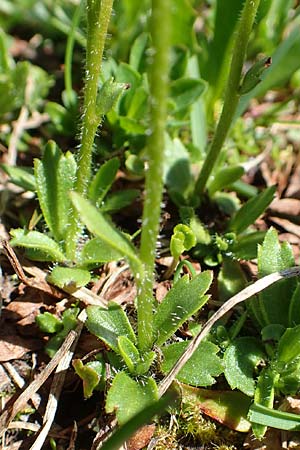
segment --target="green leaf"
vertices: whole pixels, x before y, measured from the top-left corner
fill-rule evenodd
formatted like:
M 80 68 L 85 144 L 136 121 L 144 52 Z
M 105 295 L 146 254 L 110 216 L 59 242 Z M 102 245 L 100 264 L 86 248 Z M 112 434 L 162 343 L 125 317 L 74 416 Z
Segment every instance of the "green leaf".
M 246 285 L 246 278 L 244 273 L 239 262 L 230 258 L 224 257 L 221 270 L 218 275 L 218 288 L 219 300 L 224 302 L 237 293 L 243 289 Z
M 119 252 L 114 249 L 108 244 L 100 238 L 93 238 L 86 243 L 83 248 L 81 252 L 80 259 L 80 263 L 85 266 L 86 265 L 91 265 L 99 263 L 111 262 L 112 261 L 117 261 L 125 257 Z
M 258 61 L 249 69 L 245 75 L 241 86 L 239 92 L 242 96 L 243 95 L 249 92 L 257 86 L 262 80 L 261 76 L 264 71 L 271 65 L 271 58 L 269 57 L 264 57 Z
M 17 246 L 35 250 L 40 250 L 47 254 L 50 260 L 58 262 L 64 262 L 66 259 L 66 257 L 61 250 L 59 246 L 55 241 L 44 234 L 36 231 L 26 231 L 22 229 L 16 229 L 9 231 L 13 238 L 10 242 L 12 246 Z
M 71 293 L 75 291 L 81 287 L 84 286 L 90 282 L 91 276 L 88 270 L 82 270 L 84 269 L 62 267 L 56 266 L 47 277 L 47 281 L 62 289 L 67 292 Z
M 96 104 L 96 113 L 101 119 L 101 116 L 106 115 L 113 107 L 124 90 L 128 89 L 128 84 L 115 82 L 113 79 L 111 79 L 104 82 L 99 91 L 97 95 Z
M 256 390 L 255 389 L 254 403 L 256 403 L 266 407 L 272 408 L 273 406 L 275 391 L 275 386 L 279 376 L 273 369 L 268 367 L 262 370 L 258 378 Z M 258 423 L 252 424 L 252 429 L 255 435 L 259 439 L 263 437 L 266 431 L 266 427 Z
M 247 234 L 238 236 L 236 242 L 230 247 L 230 251 L 233 253 L 236 258 L 241 259 L 249 260 L 257 258 L 257 254 L 258 244 L 262 243 L 266 233 L 265 231 L 260 231 Z
M 130 205 L 139 195 L 140 191 L 136 189 L 126 189 L 122 191 L 115 192 L 107 196 L 104 201 L 100 208 L 101 212 L 112 213 L 117 211 L 125 207 Z
M 76 327 L 78 322 L 77 317 L 80 311 L 79 308 L 68 308 L 63 312 L 62 317 L 62 322 L 63 328 L 54 336 L 50 339 L 45 347 L 46 353 L 52 358 L 60 347 L 69 332 Z
M 105 409 L 107 413 L 111 413 L 115 412 L 117 417 L 118 423 L 121 425 L 128 421 L 135 415 L 154 402 L 158 399 L 158 390 L 155 381 L 151 378 L 144 379 L 139 383 L 130 378 L 125 372 L 119 372 L 114 379 L 112 384 L 107 394 Z
M 204 92 L 206 85 L 203 80 L 190 78 L 182 78 L 172 82 L 170 86 L 170 93 L 171 97 L 175 104 L 175 112 L 183 110 L 192 105 L 200 96 Z
M 213 196 L 216 192 L 221 190 L 230 185 L 237 180 L 241 178 L 244 173 L 244 168 L 240 166 L 233 166 L 231 167 L 226 167 L 217 171 L 213 176 L 210 181 L 208 185 L 208 191 L 210 196 Z
M 157 415 L 160 416 L 164 413 L 168 406 L 172 407 L 175 402 L 176 398 L 174 392 L 170 393 L 168 392 L 165 396 L 147 406 L 140 411 L 129 420 L 122 426 L 118 427 L 117 431 L 114 432 L 111 437 L 106 440 L 101 447 L 102 450 L 115 450 L 121 448 L 124 443 L 139 429 L 144 425 L 150 423 L 153 417 Z
M 119 353 L 119 349 L 118 340 L 119 336 L 126 336 L 132 343 L 136 343 L 136 337 L 128 319 L 125 313 L 120 306 L 113 302 L 109 302 L 108 309 L 96 306 L 89 306 L 87 309 L 87 318 L 86 325 L 90 332 L 106 343 L 109 347 L 117 353 Z
M 259 424 L 268 427 L 276 428 L 280 430 L 295 431 L 300 431 L 300 418 L 299 414 L 288 413 L 263 406 L 254 402 L 250 407 L 249 411 L 248 418 L 252 423 Z
M 89 198 L 94 204 L 100 205 L 103 199 L 109 190 L 111 186 L 115 179 L 118 170 L 120 165 L 119 158 L 112 158 L 106 162 L 101 166 L 92 180 L 89 187 Z
M 260 308 L 264 321 L 263 325 L 272 324 L 281 324 L 288 327 L 289 321 L 289 307 L 292 296 L 297 284 L 297 279 L 290 279 L 286 280 L 282 280 L 262 291 L 259 295 L 259 300 Z M 258 250 L 258 266 L 259 278 L 277 271 L 283 270 L 294 265 L 294 259 L 292 250 L 288 243 L 284 243 L 280 245 L 276 231 L 272 228 L 268 230 L 263 243 Z
M 268 91 L 273 88 L 283 86 L 289 81 L 292 76 L 300 67 L 300 62 L 297 56 L 300 51 L 299 20 L 299 17 L 295 21 L 293 27 L 290 27 L 290 31 L 286 38 L 276 47 L 275 51 L 272 55 L 272 64 L 270 68 L 262 74 L 262 81 L 252 90 L 247 94 L 242 97 L 237 112 L 237 116 L 241 115 L 246 108 L 252 98 L 257 98 L 263 96 Z M 280 9 L 276 9 L 276 14 L 277 16 Z
M 84 365 L 80 359 L 75 359 L 72 363 L 76 373 L 83 381 L 83 389 L 85 398 L 89 398 L 92 396 L 93 392 L 99 385 L 101 379 L 105 378 L 105 365 L 104 361 L 97 360 L 88 363 Z
M 138 72 L 139 70 L 144 57 L 147 45 L 149 40 L 149 36 L 148 33 L 141 33 L 135 40 L 131 48 L 130 52 L 129 63 L 130 67 L 131 67 Z
M 237 233 L 235 234 L 239 234 L 248 228 L 248 226 L 252 225 L 259 216 L 262 215 L 268 206 L 272 202 L 276 190 L 276 186 L 271 186 L 255 197 L 247 201 L 237 212 L 232 219 L 228 227 L 229 230 Z
M 46 333 L 55 333 L 60 331 L 63 327 L 62 321 L 52 314 L 48 312 L 45 312 L 45 313 L 37 315 L 35 319 L 35 320 L 37 324 L 41 330 L 42 331 Z
M 275 363 L 276 368 L 281 374 L 285 374 L 295 370 L 300 364 L 300 325 L 293 328 L 288 328 L 279 340 L 278 347 L 277 357 Z
M 73 188 L 76 172 L 76 164 L 73 156 L 69 151 L 64 155 L 53 141 L 49 141 L 45 148 L 42 160 L 35 159 L 34 164 L 37 193 L 41 209 L 46 222 L 55 239 L 57 242 L 64 241 L 66 237 L 66 231 L 69 225 L 70 201 L 68 193 Z
M 73 203 L 78 212 L 83 223 L 86 225 L 90 232 L 100 238 L 114 250 L 127 257 L 132 264 L 139 264 L 139 260 L 136 254 L 136 250 L 132 244 L 127 240 L 125 236 L 115 229 L 101 213 L 88 201 L 73 191 L 70 195 Z
M 192 230 L 189 226 L 182 224 L 177 224 L 174 229 L 171 237 L 170 246 L 170 251 L 172 256 L 177 260 L 183 252 L 189 250 L 196 245 L 197 241 L 196 242 L 196 237 Z
M 211 285 L 212 279 L 212 271 L 205 271 L 196 276 L 191 280 L 189 280 L 188 275 L 184 276 L 172 287 L 163 300 L 158 306 L 153 318 L 153 328 L 154 332 L 157 337 L 156 343 L 160 346 L 170 338 L 181 325 L 201 308 L 205 304 L 208 299 L 208 297 L 204 295 Z
M 195 386 L 209 386 L 215 383 L 214 377 L 220 375 L 223 371 L 223 367 L 221 359 L 217 355 L 219 348 L 211 342 L 206 341 L 201 343 L 188 361 L 180 371 L 176 378 L 180 381 Z M 162 349 L 164 360 L 161 367 L 163 373 L 168 373 L 185 350 L 189 343 L 190 342 L 178 342 L 170 345 Z
M 290 327 L 300 324 L 300 284 L 298 283 L 297 282 L 297 286 L 294 292 L 290 301 L 289 311 L 288 318 Z
M 36 185 L 35 180 L 33 173 L 33 169 L 30 167 L 16 167 L 10 166 L 6 164 L 1 164 L 0 167 L 8 174 L 10 178 L 10 182 L 22 188 L 27 191 L 32 191 L 33 193 L 36 189 Z
M 245 394 L 249 396 L 254 396 L 255 387 L 254 370 L 260 362 L 264 360 L 265 356 L 263 349 L 259 341 L 251 337 L 242 337 L 237 339 L 229 345 L 224 354 L 224 374 L 232 390 L 233 389 L 238 389 Z
M 122 336 L 122 335 L 118 337 L 118 347 L 120 355 L 121 355 L 125 362 L 129 370 L 132 374 L 135 374 L 135 370 L 138 363 L 140 359 L 140 355 L 138 350 L 132 341 L 126 336 Z

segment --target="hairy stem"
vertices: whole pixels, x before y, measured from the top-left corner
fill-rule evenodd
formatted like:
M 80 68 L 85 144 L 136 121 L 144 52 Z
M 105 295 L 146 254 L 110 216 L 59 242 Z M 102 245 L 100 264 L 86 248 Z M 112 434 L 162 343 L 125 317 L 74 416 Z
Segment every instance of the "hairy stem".
M 96 110 L 97 97 L 99 76 L 100 76 L 104 47 L 113 4 L 113 0 L 87 0 L 87 35 L 86 58 L 84 96 L 81 139 L 78 157 L 78 166 L 75 187 L 76 192 L 86 197 L 86 194 L 91 175 L 92 157 L 92 153 L 95 136 L 98 127 L 101 121 L 101 117 L 98 117 Z M 80 230 L 78 215 L 74 209 L 69 230 L 69 235 L 67 241 L 67 255 L 69 259 L 74 260 L 76 256 L 76 252 L 78 237 Z
M 209 177 L 217 160 L 232 122 L 238 103 L 240 97 L 239 90 L 243 65 L 245 59 L 248 43 L 260 0 L 246 0 L 238 26 L 233 50 L 233 54 L 231 64 L 225 95 L 223 108 L 216 130 L 214 137 L 208 152 L 201 171 L 195 186 L 195 194 L 202 195 Z
M 167 111 L 168 78 L 169 58 L 170 24 L 170 16 L 171 4 L 170 0 L 152 0 L 151 34 L 152 38 L 152 59 L 149 70 L 151 113 L 151 128 L 147 146 L 148 166 L 146 173 L 145 188 L 145 197 L 141 235 L 140 258 L 144 267 L 144 276 L 137 279 L 138 295 L 137 299 L 138 313 L 138 337 L 141 350 L 147 350 L 153 343 L 152 330 L 154 268 L 156 248 L 159 229 L 163 184 L 163 165 L 165 144 L 164 139 Z

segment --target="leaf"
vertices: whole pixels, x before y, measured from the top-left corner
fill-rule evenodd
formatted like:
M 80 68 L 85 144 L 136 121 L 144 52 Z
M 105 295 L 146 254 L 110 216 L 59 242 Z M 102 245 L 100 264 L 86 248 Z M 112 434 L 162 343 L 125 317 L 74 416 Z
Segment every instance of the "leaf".
M 219 356 L 217 356 L 219 349 L 215 344 L 206 341 L 201 343 L 191 357 L 180 371 L 176 378 L 180 381 L 195 386 L 209 386 L 215 383 L 214 377 L 220 375 L 223 371 L 223 367 L 222 362 Z M 162 351 L 164 358 L 161 368 L 163 373 L 168 373 L 185 350 L 189 343 L 190 342 L 178 342 L 180 343 L 175 343 L 163 348 Z
M 89 306 L 87 309 L 87 318 L 86 325 L 90 332 L 106 343 L 111 349 L 117 353 L 119 353 L 119 349 L 118 340 L 119 336 L 126 336 L 132 343 L 136 344 L 136 337 L 128 319 L 125 313 L 120 306 L 113 302 L 108 302 L 108 310 L 97 306 Z
M 183 110 L 192 105 L 200 96 L 204 92 L 206 85 L 203 81 L 199 79 L 187 78 L 182 78 L 172 82 L 170 86 L 170 93 L 171 97 L 175 104 L 175 112 Z
M 84 365 L 80 359 L 75 359 L 72 363 L 76 373 L 83 381 L 83 389 L 85 398 L 90 398 L 92 395 L 94 390 L 98 387 L 101 380 L 105 378 L 105 365 L 104 361 L 97 360 L 88 363 Z
M 267 91 L 276 87 L 284 86 L 295 72 L 299 69 L 300 65 L 299 59 L 297 57 L 300 51 L 299 21 L 299 17 L 294 23 L 294 27 L 290 27 L 290 32 L 286 38 L 276 47 L 275 51 L 272 55 L 272 64 L 270 68 L 262 74 L 262 81 L 257 86 L 257 87 L 241 98 L 236 115 L 237 117 L 243 113 L 252 98 L 257 98 L 263 96 Z M 278 10 L 276 10 L 276 14 L 278 14 Z
M 131 67 L 138 72 L 141 68 L 142 61 L 145 54 L 146 48 L 148 44 L 149 38 L 149 34 L 147 33 L 141 33 L 135 40 L 131 48 L 130 52 L 129 63 L 130 67 Z
M 120 355 L 121 355 L 125 362 L 130 372 L 133 374 L 135 373 L 135 369 L 140 359 L 140 355 L 138 350 L 132 341 L 126 336 L 122 336 L 122 335 L 118 337 L 118 347 Z
M 10 178 L 10 182 L 22 188 L 26 191 L 30 191 L 34 192 L 36 190 L 36 186 L 35 179 L 33 173 L 33 169 L 30 167 L 16 167 L 10 166 L 6 164 L 1 164 L 0 167 L 8 174 Z
M 101 447 L 102 450 L 115 450 L 121 448 L 126 441 L 136 432 L 144 425 L 149 424 L 154 416 L 160 416 L 164 413 L 168 406 L 172 407 L 175 402 L 176 398 L 174 392 L 170 393 L 169 392 L 158 400 L 152 403 L 144 408 L 135 415 L 122 426 L 118 427 L 118 429 L 105 441 Z
M 181 384 L 180 388 L 183 398 L 183 402 L 190 401 L 197 405 L 199 407 L 199 411 L 231 429 L 245 433 L 249 431 L 251 425 L 247 419 L 247 415 L 251 401 L 249 397 L 237 391 L 228 391 L 212 390 L 205 388 L 197 388 L 190 386 Z
M 48 312 L 46 312 L 42 314 L 38 314 L 35 319 L 35 320 L 41 331 L 45 332 L 46 333 L 55 333 L 60 331 L 63 327 L 62 321 L 52 314 Z
M 297 284 L 297 279 L 290 279 L 280 281 L 264 290 L 259 295 L 259 303 L 264 322 L 263 325 L 272 324 L 281 324 L 287 327 L 289 323 L 289 307 L 292 296 Z M 284 243 L 280 245 L 276 231 L 272 228 L 268 230 L 263 243 L 258 250 L 258 266 L 259 278 L 277 271 L 283 270 L 294 265 L 294 259 L 292 250 L 288 243 Z
M 175 192 L 179 192 L 183 195 L 188 189 L 191 183 L 192 179 L 190 164 L 190 157 L 188 151 L 179 138 L 172 139 L 167 133 L 165 139 L 166 143 L 165 156 L 163 163 L 164 171 L 164 179 L 170 193 Z
M 248 234 L 238 236 L 236 242 L 230 247 L 230 251 L 233 253 L 236 258 L 241 259 L 249 260 L 257 258 L 257 254 L 258 244 L 262 243 L 266 233 L 265 231 L 259 231 L 257 232 L 252 232 Z
M 196 242 L 196 237 L 192 230 L 189 226 L 182 224 L 177 224 L 174 229 L 171 237 L 170 246 L 170 251 L 172 256 L 177 260 L 183 252 L 189 250 L 196 245 L 197 241 Z
M 254 370 L 259 363 L 264 360 L 265 356 L 263 349 L 259 341 L 251 337 L 242 337 L 237 339 L 229 345 L 224 354 L 224 373 L 227 381 L 232 389 L 238 389 L 245 394 L 249 396 L 254 396 L 255 387 Z
M 142 383 L 139 383 L 130 378 L 125 372 L 119 372 L 115 377 L 106 397 L 106 404 L 105 408 L 107 413 L 111 413 L 115 412 L 117 417 L 118 423 L 121 425 L 125 423 L 138 413 L 158 399 L 158 390 L 155 381 L 151 378 L 143 379 Z
M 262 80 L 261 76 L 265 69 L 266 70 L 271 64 L 271 58 L 269 57 L 264 57 L 256 62 L 246 73 L 242 82 L 242 84 L 240 87 L 239 94 L 243 95 L 249 92 L 257 86 Z
M 254 402 L 250 407 L 248 415 L 248 419 L 253 423 L 259 424 L 268 427 L 276 428 L 280 430 L 295 431 L 300 431 L 300 418 L 299 414 L 288 413 L 263 406 Z
M 140 191 L 136 189 L 125 189 L 122 191 L 114 192 L 106 197 L 103 203 L 100 208 L 100 212 L 112 213 L 117 211 L 130 205 L 139 195 Z
M 224 257 L 223 260 L 222 267 L 218 275 L 218 288 L 219 300 L 223 302 L 227 300 L 231 297 L 236 294 L 243 289 L 246 285 L 246 278 L 244 273 L 239 262 L 230 258 Z
M 83 223 L 86 225 L 90 232 L 100 238 L 114 250 L 127 257 L 132 264 L 139 264 L 139 260 L 136 254 L 136 250 L 129 240 L 109 223 L 107 219 L 88 201 L 73 191 L 70 195 L 73 203 L 78 212 Z
M 266 407 L 272 408 L 273 406 L 275 391 L 275 386 L 278 379 L 278 375 L 272 368 L 266 367 L 268 368 L 263 369 L 258 377 L 257 386 L 255 390 L 254 403 L 256 403 Z M 262 425 L 253 423 L 252 428 L 253 432 L 258 439 L 262 438 L 266 431 L 266 427 Z
M 101 116 L 106 115 L 113 107 L 124 90 L 128 89 L 128 83 L 118 83 L 111 79 L 105 81 L 101 87 L 97 95 L 96 104 L 96 113 L 101 119 Z
M 88 241 L 84 246 L 81 252 L 80 257 L 80 263 L 85 266 L 86 265 L 93 265 L 93 264 L 109 262 L 114 261 L 118 261 L 124 257 L 121 253 L 114 249 L 108 244 L 100 238 L 93 238 Z
M 118 170 L 120 165 L 119 158 L 112 158 L 103 164 L 96 173 L 91 182 L 89 188 L 89 198 L 94 204 L 100 205 L 103 199 L 109 190 L 111 186 L 115 179 Z
M 278 344 L 277 359 L 276 357 L 275 365 L 276 369 L 282 374 L 288 373 L 295 370 L 300 364 L 300 325 L 293 328 L 288 328 L 281 337 Z
M 66 257 L 61 250 L 58 244 L 52 239 L 46 235 L 42 233 L 35 231 L 26 231 L 22 229 L 16 229 L 9 231 L 13 238 L 9 243 L 13 246 L 17 246 L 35 250 L 40 250 L 44 252 L 48 256 L 50 260 L 58 262 L 64 262 L 66 259 Z
M 213 176 L 210 181 L 208 185 L 208 191 L 210 196 L 213 196 L 216 192 L 221 190 L 230 185 L 237 180 L 241 178 L 244 173 L 244 168 L 241 166 L 233 166 L 231 167 L 226 167 L 217 171 Z
M 266 209 L 272 201 L 276 190 L 276 186 L 271 186 L 265 190 L 255 197 L 249 200 L 239 209 L 230 222 L 228 229 L 235 232 L 237 234 L 239 234 L 248 228 L 252 224 L 253 224 L 258 217 L 263 214 Z
M 297 282 L 297 286 L 294 292 L 290 301 L 288 317 L 289 325 L 290 327 L 300 324 L 300 284 L 298 283 Z
M 78 322 L 77 317 L 80 311 L 79 308 L 68 308 L 63 312 L 62 317 L 62 322 L 63 328 L 54 336 L 49 340 L 45 347 L 46 353 L 52 358 L 60 347 L 69 332 L 76 327 Z
M 204 295 L 211 285 L 212 279 L 212 271 L 205 271 L 196 276 L 195 276 L 190 282 L 187 275 L 182 277 L 171 289 L 167 294 L 162 302 L 158 306 L 153 318 L 153 330 L 157 337 L 156 344 L 160 346 L 170 338 L 181 325 L 201 308 L 205 304 L 208 299 L 208 297 Z
M 80 268 L 72 268 L 55 266 L 52 271 L 47 277 L 47 281 L 51 283 L 65 291 L 71 293 L 75 291 L 81 287 L 84 286 L 90 282 L 91 276 L 88 270 L 78 269 Z
M 34 164 L 34 169 L 36 181 L 37 193 L 41 209 L 45 220 L 54 237 L 57 242 L 64 241 L 66 237 L 66 231 L 69 225 L 70 200 L 68 194 L 72 190 L 76 173 L 76 164 L 73 156 L 69 151 L 64 155 L 53 141 L 49 141 L 45 148 L 42 160 L 35 159 Z

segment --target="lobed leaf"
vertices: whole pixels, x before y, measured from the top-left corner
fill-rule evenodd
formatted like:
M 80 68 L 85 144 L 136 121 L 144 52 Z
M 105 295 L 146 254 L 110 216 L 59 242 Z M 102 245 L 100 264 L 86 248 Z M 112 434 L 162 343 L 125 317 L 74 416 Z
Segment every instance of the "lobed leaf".
M 204 295 L 211 285 L 212 279 L 212 271 L 205 271 L 196 276 L 191 281 L 186 274 L 175 284 L 167 294 L 164 299 L 159 305 L 153 317 L 153 329 L 156 336 L 156 344 L 160 346 L 170 338 L 183 323 L 199 310 L 207 301 L 208 297 Z
M 225 352 L 223 362 L 224 360 L 224 374 L 232 390 L 233 389 L 238 389 L 245 394 L 249 396 L 253 396 L 255 391 L 255 381 L 254 370 L 259 363 L 265 359 L 263 348 L 259 341 L 251 337 L 242 337 L 237 339 L 228 346 Z
M 180 381 L 195 386 L 210 386 L 216 382 L 214 378 L 223 372 L 223 366 L 222 361 L 217 354 L 219 350 L 218 346 L 208 341 L 203 341 L 198 347 L 191 357 L 180 371 L 176 378 Z M 163 373 L 168 373 L 185 350 L 189 343 L 190 342 L 178 342 L 170 345 L 162 349 L 164 360 L 161 367 Z

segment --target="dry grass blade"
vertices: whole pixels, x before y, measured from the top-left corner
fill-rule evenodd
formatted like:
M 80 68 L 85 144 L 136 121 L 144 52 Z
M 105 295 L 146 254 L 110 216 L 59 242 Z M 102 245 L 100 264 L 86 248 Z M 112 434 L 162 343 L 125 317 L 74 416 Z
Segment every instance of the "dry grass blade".
M 79 317 L 79 322 L 75 330 L 71 330 L 60 348 L 52 359 L 45 368 L 27 388 L 22 393 L 13 404 L 7 406 L 7 407 L 0 416 L 0 436 L 4 433 L 10 423 L 13 419 L 26 405 L 28 401 L 38 390 L 68 353 L 73 344 L 77 341 L 83 326 L 85 319 L 85 313 L 83 310 Z
M 53 422 L 56 412 L 58 404 L 59 397 L 64 383 L 66 372 L 69 366 L 73 356 L 74 351 L 86 318 L 86 314 L 84 310 L 78 315 L 79 323 L 76 336 L 72 344 L 70 349 L 64 354 L 57 367 L 54 375 L 48 400 L 45 413 L 43 420 L 43 426 L 36 440 L 32 446 L 31 446 L 30 450 L 39 450 L 43 447 L 44 442 L 47 437 Z
M 289 278 L 300 275 L 300 267 L 294 267 L 265 276 L 241 291 L 226 302 L 211 317 L 206 323 L 202 329 L 190 342 L 187 348 L 167 375 L 160 384 L 159 389 L 159 395 L 161 396 L 166 392 L 177 375 L 184 365 L 191 357 L 201 342 L 208 334 L 215 323 L 230 310 L 238 304 L 244 301 L 265 289 L 269 286 L 282 279 Z

